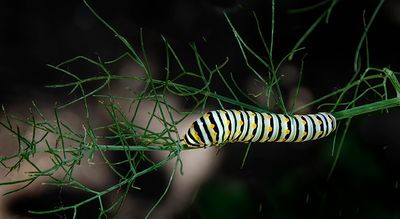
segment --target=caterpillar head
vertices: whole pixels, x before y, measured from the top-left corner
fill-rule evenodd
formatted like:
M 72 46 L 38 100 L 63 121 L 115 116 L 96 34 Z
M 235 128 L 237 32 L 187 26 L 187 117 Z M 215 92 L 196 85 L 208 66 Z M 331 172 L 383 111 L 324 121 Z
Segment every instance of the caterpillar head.
M 199 119 L 192 124 L 186 133 L 183 139 L 184 144 L 189 148 L 195 148 L 204 147 L 206 146 L 202 141 L 199 132 L 200 131 L 195 128 L 196 124 L 198 126 Z

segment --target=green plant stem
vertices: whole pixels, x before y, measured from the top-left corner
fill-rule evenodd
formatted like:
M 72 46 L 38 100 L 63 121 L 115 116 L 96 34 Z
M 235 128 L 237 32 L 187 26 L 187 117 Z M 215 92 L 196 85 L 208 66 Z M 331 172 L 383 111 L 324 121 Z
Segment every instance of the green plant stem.
M 359 106 L 344 110 L 331 113 L 335 116 L 335 118 L 338 120 L 350 118 L 356 116 L 373 112 L 391 108 L 400 106 L 400 98 L 396 97 L 394 98 L 393 98 L 376 102 Z

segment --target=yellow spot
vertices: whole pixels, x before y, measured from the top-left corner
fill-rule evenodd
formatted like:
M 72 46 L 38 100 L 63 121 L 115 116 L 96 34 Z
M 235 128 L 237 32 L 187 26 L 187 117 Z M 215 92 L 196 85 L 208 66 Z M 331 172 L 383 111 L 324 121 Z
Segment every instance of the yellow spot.
M 250 114 L 251 116 L 255 116 L 255 113 L 251 112 Z
M 208 114 L 207 112 L 204 116 L 205 118 L 209 118 L 210 116 L 209 112 Z
M 226 120 L 226 125 L 229 126 L 230 122 L 230 120 Z
M 238 115 L 242 114 L 238 111 L 236 111 L 234 112 Z
M 197 132 L 195 130 L 193 134 L 193 135 L 198 143 L 199 142 L 200 142 L 201 139 L 200 138 Z
M 303 124 L 306 125 L 307 124 L 306 120 L 302 120 Z
M 320 131 L 318 132 L 318 136 L 322 134 L 324 132 Z
M 217 136 L 217 132 L 215 132 L 213 134 L 215 138 Z
M 308 133 L 305 131 L 303 135 L 304 136 L 306 136 Z
M 209 128 L 210 127 L 212 129 L 214 129 L 215 125 L 214 124 L 210 124 Z
M 229 130 L 227 130 L 227 135 L 230 135 L 231 131 Z
M 253 138 L 254 136 L 255 135 L 251 134 L 250 138 Z
M 285 117 L 284 120 L 285 123 L 288 123 L 289 121 L 289 119 Z
M 268 132 L 271 132 L 272 131 L 272 127 L 270 125 L 268 128 Z
M 320 120 L 318 120 L 319 125 L 323 124 L 322 123 L 322 121 Z
M 242 126 L 243 125 L 243 121 L 241 119 L 239 122 L 239 126 Z
M 267 115 L 267 119 L 271 119 L 272 117 L 269 115 Z
M 221 113 L 225 115 L 227 113 L 224 111 L 220 111 Z
M 289 134 L 290 132 L 289 128 L 288 130 L 287 128 L 285 131 L 286 134 Z
M 258 125 L 254 123 L 253 125 L 253 129 L 256 129 L 257 126 Z

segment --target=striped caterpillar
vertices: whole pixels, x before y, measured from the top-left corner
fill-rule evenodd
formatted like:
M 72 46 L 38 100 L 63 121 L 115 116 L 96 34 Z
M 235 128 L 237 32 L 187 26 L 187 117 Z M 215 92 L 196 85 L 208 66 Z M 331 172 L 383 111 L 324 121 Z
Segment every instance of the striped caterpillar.
M 208 112 L 194 122 L 189 129 L 184 137 L 184 143 L 189 147 L 206 147 L 231 142 L 301 142 L 318 139 L 327 136 L 335 130 L 336 126 L 336 120 L 334 116 L 329 113 L 321 112 L 316 114 L 298 115 L 291 116 L 284 114 L 262 113 L 249 111 L 235 110 L 218 110 Z

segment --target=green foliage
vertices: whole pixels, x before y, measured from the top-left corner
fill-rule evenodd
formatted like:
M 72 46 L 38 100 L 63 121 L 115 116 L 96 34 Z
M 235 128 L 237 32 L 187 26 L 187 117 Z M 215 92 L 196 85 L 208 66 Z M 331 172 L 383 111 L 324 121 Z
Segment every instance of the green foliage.
M 222 108 L 231 107 L 259 111 L 268 111 L 271 104 L 277 104 L 281 111 L 288 113 L 295 113 L 307 107 L 329 107 L 331 111 L 340 122 L 338 130 L 334 138 L 332 153 L 334 160 L 329 176 L 331 177 L 345 144 L 346 135 L 353 117 L 376 111 L 382 111 L 400 105 L 400 86 L 395 73 L 388 68 L 381 68 L 370 66 L 367 33 L 383 3 L 381 0 L 370 18 L 365 18 L 365 31 L 361 38 L 355 53 L 354 68 L 354 75 L 343 87 L 338 89 L 296 109 L 285 105 L 280 86 L 280 78 L 278 71 L 283 63 L 295 57 L 299 51 L 304 50 L 302 46 L 305 40 L 324 20 L 328 22 L 331 11 L 335 8 L 337 1 L 324 1 L 317 5 L 291 12 L 300 13 L 317 8 L 326 7 L 318 19 L 314 22 L 293 47 L 284 57 L 274 57 L 275 4 L 273 0 L 270 37 L 265 37 L 255 13 L 254 15 L 256 26 L 261 41 L 264 46 L 264 54 L 259 54 L 243 39 L 232 21 L 226 14 L 227 23 L 231 27 L 233 34 L 249 72 L 262 84 L 263 90 L 259 95 L 267 96 L 267 106 L 262 106 L 250 95 L 241 89 L 231 75 L 232 81 L 228 80 L 223 71 L 229 59 L 217 65 L 210 66 L 201 55 L 194 44 L 190 45 L 198 68 L 195 72 L 187 70 L 172 46 L 166 39 L 162 37 L 166 50 L 166 76 L 160 80 L 155 78 L 148 61 L 143 36 L 137 49 L 96 13 L 86 1 L 85 3 L 94 16 L 109 29 L 126 48 L 126 53 L 112 60 L 103 61 L 100 57 L 93 59 L 84 56 L 80 56 L 50 67 L 68 76 L 72 82 L 49 86 L 53 88 L 67 88 L 77 98 L 54 109 L 55 121 L 49 120 L 34 103 L 30 118 L 24 119 L 9 116 L 4 106 L 2 109 L 5 120 L 0 124 L 17 138 L 17 152 L 8 156 L 0 157 L 0 163 L 11 172 L 17 171 L 22 164 L 30 164 L 34 170 L 28 173 L 28 177 L 17 181 L 0 182 L 1 186 L 14 184 L 21 186 L 9 193 L 24 189 L 37 179 L 44 178 L 51 184 L 58 187 L 68 187 L 83 191 L 91 194 L 90 198 L 76 204 L 43 211 L 31 211 L 35 214 L 49 214 L 73 209 L 74 219 L 80 207 L 92 201 L 98 201 L 100 205 L 99 218 L 115 214 L 123 203 L 128 191 L 141 186 L 135 183 L 138 178 L 165 165 L 171 161 L 175 162 L 168 184 L 160 198 L 148 212 L 148 217 L 166 194 L 175 174 L 181 167 L 180 152 L 187 149 L 181 142 L 182 133 L 178 133 L 176 126 L 196 111 L 203 111 L 210 101 L 217 101 Z M 117 183 L 101 191 L 97 191 L 81 183 L 73 177 L 74 168 L 87 160 L 92 161 L 95 156 L 99 156 L 104 162 L 119 178 Z M 82 123 L 83 131 L 72 130 L 67 123 L 59 119 L 58 115 L 63 109 L 82 103 L 85 115 Z M 144 86 L 142 90 L 129 96 L 116 96 L 108 93 L 115 81 L 141 82 Z M 92 124 L 90 103 L 93 99 L 105 109 L 111 122 L 108 125 L 97 127 Z M 111 69 L 113 64 L 120 63 L 122 59 L 135 63 L 144 72 L 144 76 L 114 74 Z M 95 67 L 98 71 L 93 77 L 81 78 L 69 70 L 69 65 L 81 61 Z M 180 112 L 167 102 L 166 96 L 173 95 L 195 102 L 194 107 L 188 112 Z M 138 125 L 136 116 L 140 106 L 147 101 L 154 103 L 154 108 L 149 114 L 149 120 L 145 126 Z M 46 169 L 37 166 L 31 159 L 40 154 L 47 156 L 52 162 L 52 166 Z M 224 96 L 211 89 L 210 85 L 213 80 L 222 80 L 224 87 L 230 92 L 231 96 Z M 120 163 L 110 162 L 105 152 L 120 151 L 125 152 L 126 160 Z M 168 155 L 160 161 L 153 161 L 146 154 L 151 151 L 167 151 Z M 103 200 L 105 195 L 120 191 L 111 206 L 104 205 Z M 19 123 L 32 127 L 33 136 L 27 137 L 20 133 Z M 132 115 L 127 115 L 119 105 L 118 101 L 125 101 L 132 106 Z M 171 79 L 169 65 L 178 65 L 180 72 L 177 77 Z M 152 122 L 159 122 L 164 128 L 160 131 L 155 131 L 148 128 Z M 116 168 L 123 163 L 128 164 L 130 169 L 127 173 L 121 173 Z M 196 86 L 190 86 L 181 82 L 184 79 L 196 80 Z M 365 104 L 364 99 L 368 94 L 375 97 L 373 102 Z M 46 139 L 51 135 L 58 136 L 53 144 Z M 260 65 L 264 68 L 263 72 L 256 71 L 255 65 Z M 254 104 L 243 103 L 240 98 L 242 96 Z M 54 177 L 55 172 L 63 172 L 63 177 Z M 238 197 L 232 197 L 232 203 L 221 203 L 227 205 L 235 205 L 234 201 Z M 250 150 L 249 143 L 243 162 L 244 163 Z M 145 168 L 140 167 L 143 162 L 151 165 Z M 94 83 L 96 87 L 90 90 L 89 85 Z M 328 103 L 333 97 L 337 97 L 335 102 Z M 112 133 L 106 136 L 99 134 L 105 132 Z M 395 95 L 388 92 L 394 89 Z M 179 119 L 173 116 L 180 113 Z M 300 85 L 299 81 L 297 91 L 298 95 Z M 227 193 L 232 194 L 228 186 Z M 222 205 L 217 203 L 218 210 Z M 215 216 L 222 212 L 214 212 Z

